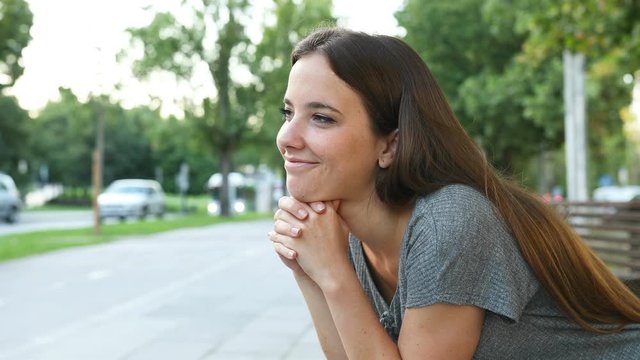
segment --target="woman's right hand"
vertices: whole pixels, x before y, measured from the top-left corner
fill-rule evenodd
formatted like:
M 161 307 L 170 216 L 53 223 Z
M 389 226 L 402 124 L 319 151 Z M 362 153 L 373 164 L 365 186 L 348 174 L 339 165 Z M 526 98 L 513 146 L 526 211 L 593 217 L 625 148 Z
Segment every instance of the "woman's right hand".
M 275 250 L 282 262 L 293 271 L 295 276 L 307 276 L 304 271 L 297 262 L 297 253 L 293 250 L 288 248 L 277 240 L 277 235 L 282 236 L 287 236 L 293 238 L 300 236 L 300 228 L 294 225 L 308 218 L 309 215 L 305 206 L 294 198 L 285 196 L 279 199 L 278 206 L 279 208 L 274 215 L 274 219 L 288 219 L 285 223 L 289 224 L 289 228 L 283 231 L 281 228 L 276 232 L 274 223 L 274 230 L 269 232 L 269 237 L 273 244 Z M 322 202 L 314 202 L 307 205 L 317 213 L 322 215 L 326 210 L 326 205 Z

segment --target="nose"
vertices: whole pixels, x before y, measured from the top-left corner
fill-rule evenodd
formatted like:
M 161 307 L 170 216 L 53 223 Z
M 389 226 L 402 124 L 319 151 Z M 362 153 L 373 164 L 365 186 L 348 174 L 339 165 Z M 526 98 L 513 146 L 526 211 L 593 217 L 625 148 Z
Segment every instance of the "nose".
M 276 139 L 277 145 L 281 153 L 284 154 L 287 148 L 303 149 L 304 145 L 304 138 L 303 131 L 304 133 L 303 125 L 302 121 L 298 120 L 294 117 L 288 121 L 283 122 Z

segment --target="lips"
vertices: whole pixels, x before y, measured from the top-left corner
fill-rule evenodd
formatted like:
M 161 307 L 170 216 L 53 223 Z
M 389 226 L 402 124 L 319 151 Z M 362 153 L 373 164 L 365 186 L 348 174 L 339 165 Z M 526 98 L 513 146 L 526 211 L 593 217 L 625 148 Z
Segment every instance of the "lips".
M 285 161 L 284 166 L 287 171 L 296 171 L 305 170 L 310 168 L 313 167 L 319 163 L 317 162 L 316 162 L 308 160 L 296 158 L 285 158 Z

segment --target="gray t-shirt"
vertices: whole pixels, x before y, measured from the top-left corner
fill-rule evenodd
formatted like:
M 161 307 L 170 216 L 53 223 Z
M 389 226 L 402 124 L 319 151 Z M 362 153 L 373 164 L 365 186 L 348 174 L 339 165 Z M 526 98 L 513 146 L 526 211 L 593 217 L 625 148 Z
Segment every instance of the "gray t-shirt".
M 504 223 L 497 215 L 491 202 L 479 192 L 470 187 L 462 185 L 449 185 L 417 201 L 403 238 L 400 255 L 398 285 L 392 301 L 388 304 L 377 289 L 369 270 L 360 241 L 351 235 L 349 241 L 350 256 L 362 286 L 390 336 L 397 341 L 405 309 L 440 303 L 475 305 L 486 310 L 481 336 L 474 359 L 564 359 L 640 359 L 640 325 L 634 325 L 619 333 L 611 335 L 598 335 L 583 330 L 562 312 L 540 284 L 519 251 L 518 247 Z

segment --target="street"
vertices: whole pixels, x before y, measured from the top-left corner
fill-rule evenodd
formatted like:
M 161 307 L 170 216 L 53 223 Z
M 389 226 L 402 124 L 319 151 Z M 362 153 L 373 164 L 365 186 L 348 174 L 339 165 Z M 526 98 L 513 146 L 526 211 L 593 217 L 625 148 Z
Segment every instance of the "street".
M 244 223 L 230 223 L 199 228 L 178 230 L 145 237 L 133 237 L 102 245 L 69 249 L 0 264 L 0 360 L 57 360 L 90 359 L 94 360 L 191 359 L 324 359 L 303 300 L 288 269 L 281 264 L 266 237 L 272 221 L 264 220 Z

